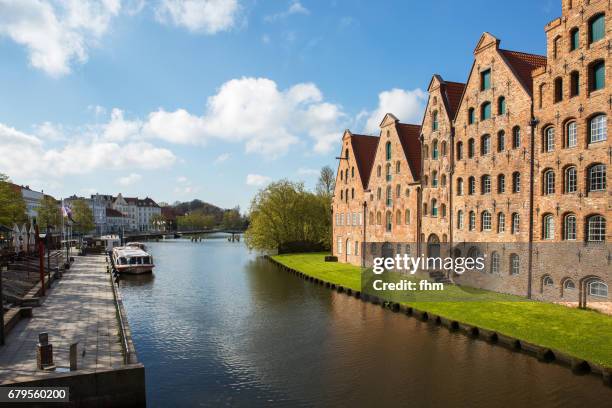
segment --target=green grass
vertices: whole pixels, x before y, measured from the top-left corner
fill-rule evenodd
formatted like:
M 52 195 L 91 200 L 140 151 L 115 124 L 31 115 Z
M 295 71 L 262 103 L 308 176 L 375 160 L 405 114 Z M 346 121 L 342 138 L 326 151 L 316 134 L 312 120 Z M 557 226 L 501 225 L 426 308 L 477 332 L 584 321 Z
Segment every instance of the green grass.
M 526 301 L 522 298 L 487 291 L 477 290 L 479 301 L 404 302 L 404 304 L 453 320 L 491 330 L 545 347 L 556 349 L 567 354 L 607 367 L 612 368 L 612 316 L 589 310 L 582 310 L 549 303 Z M 314 254 L 289 254 L 273 256 L 274 259 L 289 267 L 311 276 L 355 290 L 361 290 L 361 268 L 351 265 L 324 261 L 324 253 Z M 446 285 L 445 292 L 449 299 L 456 299 L 460 295 L 465 299 L 465 292 L 452 285 Z

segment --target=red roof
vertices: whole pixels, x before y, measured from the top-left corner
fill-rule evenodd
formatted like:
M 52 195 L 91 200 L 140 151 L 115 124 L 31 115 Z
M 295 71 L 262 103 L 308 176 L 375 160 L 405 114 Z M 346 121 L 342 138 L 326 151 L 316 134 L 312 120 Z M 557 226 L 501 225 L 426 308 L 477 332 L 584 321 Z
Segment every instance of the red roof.
M 112 208 L 108 208 L 107 206 L 106 211 L 106 216 L 109 217 L 124 217 L 124 215 L 119 211 Z
M 500 53 L 506 60 L 523 86 L 526 88 L 531 96 L 533 93 L 532 71 L 538 68 L 546 66 L 547 58 L 544 56 L 500 49 Z
M 366 189 L 368 184 L 379 139 L 379 137 L 366 135 L 351 134 L 351 143 L 355 158 L 362 182 L 363 188 Z
M 172 220 L 176 219 L 177 214 L 174 208 L 169 206 L 166 206 L 161 208 L 161 215 L 168 220 Z
M 409 124 L 397 123 L 397 131 L 406 157 L 414 178 L 416 180 L 420 180 L 421 158 L 421 149 L 420 142 L 421 126 Z
M 451 119 L 454 119 L 456 113 L 459 107 L 461 100 L 466 84 L 462 83 L 455 82 L 445 81 L 445 94 L 448 104 L 448 114 Z

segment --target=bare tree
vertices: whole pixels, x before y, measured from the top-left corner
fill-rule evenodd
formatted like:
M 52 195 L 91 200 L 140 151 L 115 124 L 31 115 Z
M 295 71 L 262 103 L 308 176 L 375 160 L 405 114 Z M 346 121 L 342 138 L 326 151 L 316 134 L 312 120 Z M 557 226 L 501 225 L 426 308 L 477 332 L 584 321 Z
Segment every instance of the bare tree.
M 328 166 L 324 166 L 321 170 L 317 185 L 316 186 L 316 191 L 318 195 L 323 196 L 331 197 L 333 193 L 335 186 L 335 175 L 333 170 Z

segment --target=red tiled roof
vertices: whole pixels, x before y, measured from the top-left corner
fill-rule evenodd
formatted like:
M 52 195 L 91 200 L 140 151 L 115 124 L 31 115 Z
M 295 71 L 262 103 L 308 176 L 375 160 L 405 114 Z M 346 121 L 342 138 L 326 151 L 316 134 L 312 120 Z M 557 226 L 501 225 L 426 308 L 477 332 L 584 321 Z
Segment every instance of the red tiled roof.
M 514 51 L 504 50 L 500 49 L 499 51 L 506 60 L 515 73 L 518 79 L 531 95 L 533 94 L 533 90 L 532 71 L 540 67 L 546 66 L 547 58 L 543 56 Z
M 409 124 L 397 123 L 397 129 L 400 140 L 411 171 L 415 180 L 419 180 L 420 176 L 421 162 L 421 153 L 420 140 L 421 126 Z
M 106 216 L 109 217 L 124 217 L 122 213 L 119 211 L 112 208 L 108 208 L 107 206 L 106 211 Z
M 448 104 L 448 114 L 451 119 L 454 119 L 456 113 L 459 107 L 461 100 L 466 84 L 462 83 L 455 82 L 445 81 L 445 85 L 446 97 Z
M 355 157 L 362 182 L 363 188 L 366 189 L 367 187 L 374 160 L 379 139 L 379 137 L 366 135 L 352 134 L 351 137 L 351 141 L 352 147 Z

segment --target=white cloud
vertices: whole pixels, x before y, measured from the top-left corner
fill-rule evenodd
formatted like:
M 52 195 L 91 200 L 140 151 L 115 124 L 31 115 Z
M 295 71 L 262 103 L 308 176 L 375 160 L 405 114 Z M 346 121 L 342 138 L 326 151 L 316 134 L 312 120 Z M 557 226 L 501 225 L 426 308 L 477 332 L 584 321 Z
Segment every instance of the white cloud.
M 418 88 L 413 90 L 406 90 L 395 88 L 388 91 L 384 91 L 379 94 L 379 100 L 378 107 L 373 111 L 365 111 L 360 114 L 361 117 L 367 117 L 365 125 L 365 131 L 371 133 L 378 133 L 380 123 L 386 113 L 391 113 L 404 123 L 411 123 L 420 124 L 421 122 L 427 95 L 424 91 Z
M 310 11 L 303 6 L 299 1 L 293 1 L 290 5 L 288 9 L 282 12 L 267 16 L 264 17 L 264 21 L 271 22 L 286 18 L 292 15 L 299 14 L 305 15 L 309 15 Z
M 28 49 L 30 64 L 52 76 L 56 77 L 68 74 L 71 70 L 71 64 L 75 62 L 83 63 L 87 60 L 88 50 L 95 45 L 102 35 L 106 33 L 111 19 L 119 13 L 121 6 L 120 0 L 68 0 L 60 2 L 47 0 L 0 0 L 0 36 L 5 36 Z
M 213 164 L 217 165 L 227 161 L 230 157 L 231 157 L 229 153 L 224 153 L 218 156 L 217 156 L 213 162 Z
M 188 183 L 189 181 L 187 177 L 183 176 L 179 176 L 178 178 L 177 176 L 177 182 L 183 184 Z
M 309 168 L 299 168 L 297 172 L 299 174 L 297 175 L 308 176 L 317 176 L 320 174 L 320 170 Z
M 110 120 L 107 124 L 103 125 L 103 131 L 102 135 L 105 140 L 110 141 L 123 141 L 136 135 L 140 134 L 143 123 L 138 120 L 125 120 L 123 111 L 114 107 L 111 112 Z
M 142 175 L 135 173 L 130 173 L 129 175 L 119 178 L 118 183 L 123 186 L 129 186 L 134 184 L 138 182 L 142 179 Z
M 262 186 L 269 183 L 272 179 L 270 177 L 257 174 L 248 174 L 246 180 L 246 184 L 250 186 Z
M 161 0 L 155 10 L 155 14 L 158 21 L 165 24 L 171 24 L 184 27 L 193 32 L 202 32 L 208 34 L 214 34 L 222 31 L 226 31 L 234 27 L 238 14 L 240 8 L 237 0 Z

